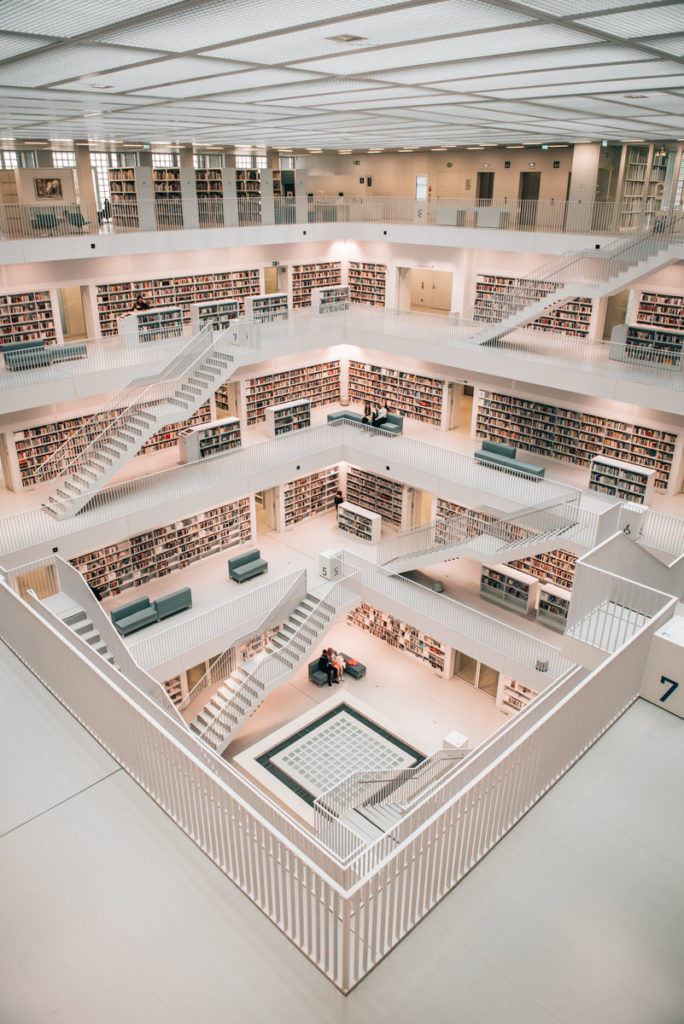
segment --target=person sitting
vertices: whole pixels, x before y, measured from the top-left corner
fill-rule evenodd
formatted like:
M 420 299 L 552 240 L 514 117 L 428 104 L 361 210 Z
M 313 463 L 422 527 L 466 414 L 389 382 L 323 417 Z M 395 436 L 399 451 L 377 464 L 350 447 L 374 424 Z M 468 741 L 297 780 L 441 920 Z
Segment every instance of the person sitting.
M 346 665 L 340 653 L 333 651 L 331 656 L 330 651 L 333 649 L 329 649 L 329 660 L 336 670 L 337 676 L 337 681 L 339 684 L 342 680 Z
M 387 420 L 389 412 L 389 408 L 385 402 L 376 412 L 372 420 L 372 426 L 377 427 L 382 426 Z
M 319 659 L 318 666 L 318 670 L 327 674 L 328 684 L 331 687 L 334 679 L 336 682 L 337 675 L 337 671 L 330 661 L 328 650 L 324 649 Z
M 135 311 L 140 311 L 147 310 L 150 308 L 148 303 L 146 302 L 141 294 L 138 294 L 133 305 L 132 310 Z
M 364 402 L 364 407 L 362 421 L 364 423 L 368 423 L 371 421 L 371 417 L 375 414 L 372 406 L 370 397 L 367 396 Z

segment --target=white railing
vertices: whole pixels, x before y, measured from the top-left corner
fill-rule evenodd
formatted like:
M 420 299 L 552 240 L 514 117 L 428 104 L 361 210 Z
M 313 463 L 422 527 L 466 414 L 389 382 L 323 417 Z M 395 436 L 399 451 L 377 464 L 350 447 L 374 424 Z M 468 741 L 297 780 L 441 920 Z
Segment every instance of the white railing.
M 651 210 L 649 201 L 596 202 L 541 200 L 478 199 L 441 197 L 422 200 L 399 196 L 317 196 L 313 197 L 279 197 L 259 199 L 237 198 L 231 202 L 227 216 L 222 202 L 192 197 L 167 200 L 120 200 L 115 197 L 100 210 L 94 202 L 35 204 L 3 204 L 0 208 L 0 235 L 6 239 L 25 239 L 139 232 L 251 227 L 264 224 L 363 223 L 417 225 L 423 224 L 470 229 L 589 235 L 674 234 L 677 229 L 678 210 Z
M 307 573 L 304 568 L 276 582 L 277 586 L 267 585 L 253 592 L 255 599 L 260 590 L 267 591 L 270 599 L 269 607 L 259 624 L 254 626 L 249 634 L 244 633 L 231 639 L 230 643 L 214 661 L 179 705 L 179 709 L 181 713 L 189 707 L 203 694 L 210 689 L 214 690 L 228 678 L 233 670 L 234 647 L 242 639 L 246 639 L 250 636 L 258 635 L 275 626 L 279 626 L 284 622 L 307 593 Z M 249 611 L 249 604 L 241 599 L 239 603 L 243 605 L 242 622 L 246 621 L 245 611 Z
M 662 553 L 680 557 L 684 555 L 684 519 L 648 508 L 639 522 L 640 532 L 631 538 L 645 547 L 650 548 Z
M 662 609 L 664 602 L 670 600 L 669 596 L 652 588 L 584 563 L 580 559 L 576 564 L 572 595 L 565 634 L 602 651 L 612 653 L 621 648 Z

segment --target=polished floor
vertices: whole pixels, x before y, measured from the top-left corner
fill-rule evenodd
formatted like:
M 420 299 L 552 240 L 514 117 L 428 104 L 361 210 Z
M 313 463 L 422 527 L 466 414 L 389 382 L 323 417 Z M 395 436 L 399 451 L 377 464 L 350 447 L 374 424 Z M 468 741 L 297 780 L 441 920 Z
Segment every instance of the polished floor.
M 684 929 L 684 817 L 680 798 L 684 764 L 683 722 L 639 700 L 584 758 L 470 874 L 347 998 L 341 995 L 199 851 L 5 648 L 0 647 L 0 852 L 2 952 L 0 959 L 0 1020 L 5 1024 L 181 1024 L 238 1021 L 242 1024 L 334 1024 L 350 1022 L 464 1024 L 682 1024 L 684 1000 L 681 952 Z

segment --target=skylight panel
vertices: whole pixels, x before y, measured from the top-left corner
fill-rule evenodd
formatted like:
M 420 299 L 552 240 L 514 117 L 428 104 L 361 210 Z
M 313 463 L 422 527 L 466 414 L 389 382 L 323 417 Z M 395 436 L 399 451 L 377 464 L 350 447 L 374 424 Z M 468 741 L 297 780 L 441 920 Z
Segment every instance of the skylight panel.
M 85 74 L 103 71 L 142 61 L 147 57 L 160 57 L 159 51 L 145 51 L 112 46 L 84 45 L 73 44 L 59 49 L 18 59 L 10 63 L 0 66 L 0 84 L 28 87 L 44 85 L 51 82 L 56 82 L 73 77 L 75 72 Z
M 153 88 L 145 91 L 147 95 L 182 98 L 203 95 L 212 95 L 225 94 L 233 89 L 240 90 L 252 87 L 257 88 L 262 85 L 269 85 L 307 79 L 313 80 L 318 77 L 304 71 L 297 71 L 280 68 L 265 68 L 228 75 L 224 75 L 193 82 L 182 83 Z
M 645 43 L 665 53 L 677 56 L 684 56 L 684 34 L 679 35 L 665 36 L 660 36 L 656 38 L 648 38 L 641 40 Z
M 3 29 L 52 35 L 59 38 L 69 38 L 93 31 L 118 21 L 146 14 L 167 6 L 169 0 L 117 0 L 115 5 L 96 0 L 62 0 L 49 4 L 42 0 L 2 0 L 1 11 Z
M 111 87 L 112 91 L 123 90 L 129 91 L 141 89 L 163 83 L 170 83 L 187 79 L 214 76 L 218 73 L 227 73 L 245 69 L 246 65 L 235 62 L 212 60 L 204 58 L 173 58 L 168 60 L 142 65 L 116 72 L 106 72 L 66 83 L 59 88 L 86 91 Z
M 599 14 L 607 9 L 614 8 L 643 7 L 645 0 L 525 0 L 525 6 L 542 12 L 561 17 L 577 17 L 583 14 L 595 13 Z
M 648 35 L 684 31 L 684 4 L 678 3 L 660 7 L 648 7 L 641 9 L 591 17 L 579 20 L 577 23 L 616 35 L 622 38 L 632 38 Z

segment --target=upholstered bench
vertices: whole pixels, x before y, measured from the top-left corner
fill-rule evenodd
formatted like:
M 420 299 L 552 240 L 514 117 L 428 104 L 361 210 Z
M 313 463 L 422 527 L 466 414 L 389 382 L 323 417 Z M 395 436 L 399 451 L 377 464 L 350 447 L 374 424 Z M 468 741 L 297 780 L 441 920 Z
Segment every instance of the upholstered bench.
M 319 658 L 308 664 L 308 674 L 309 680 L 313 682 L 318 686 L 322 686 L 327 685 L 328 681 L 327 673 L 318 668 Z M 341 656 L 345 663 L 345 673 L 355 679 L 361 679 L 366 673 L 366 666 L 358 661 L 354 660 L 354 664 L 350 664 L 348 656 L 341 652 Z
M 318 668 L 319 658 L 317 658 L 312 662 L 308 664 L 308 674 L 309 680 L 313 682 L 318 686 L 323 686 L 328 684 L 328 674 Z
M 403 416 L 395 413 L 388 413 L 386 422 L 375 429 L 399 435 L 403 432 Z M 350 410 L 343 409 L 327 414 L 327 422 L 346 421 L 361 424 L 363 423 L 363 418 L 361 414 Z M 368 426 L 373 426 L 369 422 Z
M 345 673 L 356 679 L 362 678 L 366 673 L 366 666 L 355 659 L 350 659 L 348 655 L 341 653 L 341 656 L 345 663 Z
M 327 414 L 327 422 L 347 421 L 357 423 L 362 423 L 363 419 L 362 415 L 351 410 L 343 409 Z
M 475 459 L 495 466 L 500 466 L 515 470 L 515 471 L 540 478 L 545 476 L 545 467 L 523 461 L 516 458 L 516 448 L 499 442 L 484 440 L 482 444 L 482 448 L 474 453 Z
M 135 600 L 112 611 L 111 616 L 112 622 L 119 633 L 125 636 L 138 630 L 158 620 L 158 615 L 155 606 L 150 603 L 149 598 L 143 597 Z
M 45 348 L 41 345 L 32 348 L 20 349 L 3 353 L 6 366 L 13 371 L 22 370 L 52 365 L 52 356 L 49 348 Z
M 52 362 L 59 362 L 77 359 L 82 359 L 87 357 L 87 348 L 85 344 L 68 344 L 64 345 L 56 345 L 49 349 Z
M 260 557 L 260 550 L 254 549 L 228 561 L 229 577 L 239 583 L 258 575 L 268 570 L 268 563 Z
M 158 619 L 161 620 L 192 607 L 192 596 L 191 589 L 186 587 L 154 601 L 153 603 L 156 610 Z

